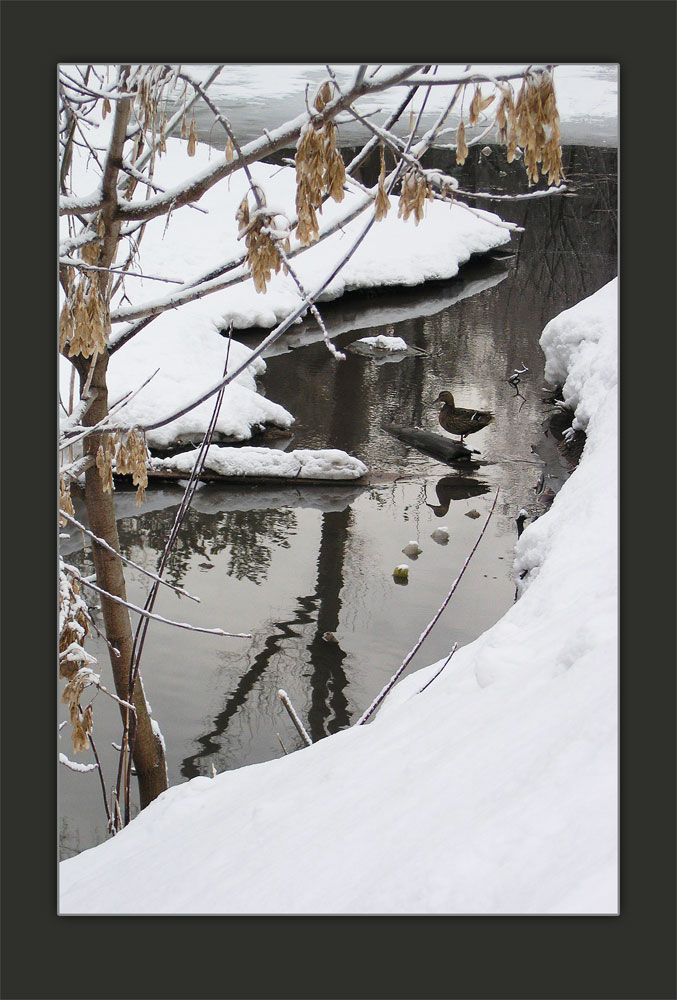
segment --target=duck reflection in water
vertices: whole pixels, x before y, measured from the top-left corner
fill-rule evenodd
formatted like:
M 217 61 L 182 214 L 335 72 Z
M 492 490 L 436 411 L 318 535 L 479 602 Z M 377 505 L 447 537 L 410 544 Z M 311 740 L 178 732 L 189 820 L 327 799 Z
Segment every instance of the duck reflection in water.
M 436 517 L 444 517 L 448 512 L 451 501 L 469 499 L 489 492 L 490 488 L 488 483 L 472 478 L 452 475 L 448 475 L 441 478 L 435 485 L 435 489 L 439 503 L 435 505 L 426 503 L 434 512 Z
M 493 419 L 493 414 L 488 411 L 475 410 L 456 407 L 453 394 L 448 390 L 442 390 L 433 404 L 442 403 L 444 404 L 439 414 L 439 422 L 443 429 L 449 433 L 459 435 L 462 443 L 466 435 L 477 432 L 489 424 Z

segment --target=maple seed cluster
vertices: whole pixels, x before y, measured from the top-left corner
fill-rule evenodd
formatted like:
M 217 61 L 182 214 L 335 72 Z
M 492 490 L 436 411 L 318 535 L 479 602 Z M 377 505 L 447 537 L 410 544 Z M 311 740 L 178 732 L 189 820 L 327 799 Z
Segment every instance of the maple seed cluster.
M 85 651 L 82 645 L 88 632 L 88 626 L 84 603 L 80 595 L 78 581 L 70 578 L 63 570 L 63 561 L 61 561 L 59 592 L 59 676 L 66 679 L 68 683 L 62 694 L 62 701 L 69 706 L 73 747 L 76 752 L 86 750 L 89 745 L 89 734 L 92 730 L 92 712 L 91 705 L 82 710 L 80 706 L 80 698 L 85 687 L 94 681 L 98 681 L 98 677 L 90 668 L 98 662 Z
M 144 432 L 138 429 L 133 429 L 127 432 L 117 432 L 106 434 L 97 451 L 96 458 L 96 466 L 102 481 L 102 492 L 113 492 L 113 463 L 118 474 L 131 474 L 133 483 L 137 486 L 136 505 L 142 504 L 148 482 L 147 471 L 147 449 Z
M 91 683 L 91 671 L 87 669 L 76 670 L 76 672 L 63 691 L 61 698 L 62 702 L 69 705 L 73 747 L 76 752 L 85 751 L 89 745 L 89 734 L 93 729 L 92 710 L 92 705 L 87 705 L 83 711 L 80 706 L 80 699 L 84 688 Z
M 399 200 L 398 217 L 407 220 L 412 213 L 416 226 L 422 220 L 424 213 L 424 207 L 426 199 L 433 200 L 433 192 L 424 175 L 414 168 L 410 168 L 403 176 L 401 191 Z
M 239 239 L 244 238 L 247 254 L 247 261 L 256 293 L 265 293 L 273 271 L 277 274 L 281 269 L 287 274 L 287 269 L 277 249 L 276 242 L 271 233 L 275 232 L 273 215 L 265 211 L 265 206 L 251 214 L 246 195 L 238 209 L 236 216 L 238 227 Z M 290 239 L 281 232 L 283 249 L 288 252 L 290 248 Z
M 517 131 L 517 140 L 524 149 L 524 160 L 529 183 L 536 183 L 539 178 L 539 166 L 542 175 L 547 175 L 548 184 L 558 184 L 563 177 L 559 124 L 559 117 L 551 73 L 525 74 L 516 107 Z
M 80 355 L 85 358 L 104 352 L 107 342 L 107 331 L 109 322 L 107 305 L 100 292 L 96 272 L 84 271 L 79 279 L 68 278 L 69 287 L 66 300 L 62 308 L 59 321 L 59 350 L 71 357 Z M 98 254 L 98 245 L 93 252 L 90 245 L 82 250 L 89 250 L 89 255 Z
M 321 213 L 323 198 L 327 195 L 339 203 L 344 199 L 345 168 L 336 140 L 336 127 L 332 120 L 318 124 L 311 121 L 302 130 L 297 147 L 295 160 L 297 187 L 296 194 L 296 208 L 298 219 L 296 234 L 301 245 L 305 246 L 318 239 L 319 231 L 317 212 Z M 331 97 L 331 86 L 326 80 L 319 89 L 313 103 L 315 110 L 321 114 Z

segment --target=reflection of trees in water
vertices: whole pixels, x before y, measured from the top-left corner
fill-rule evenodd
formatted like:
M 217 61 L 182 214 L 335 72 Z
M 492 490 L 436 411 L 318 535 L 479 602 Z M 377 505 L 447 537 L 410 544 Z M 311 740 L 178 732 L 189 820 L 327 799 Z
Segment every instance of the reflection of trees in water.
M 518 254 L 515 260 L 512 280 L 506 283 L 503 305 L 505 320 L 516 330 L 525 314 L 536 318 L 541 328 L 555 315 L 596 291 L 617 274 L 617 199 L 616 150 L 581 147 L 567 147 L 564 152 L 564 164 L 570 194 L 523 202 L 489 203 L 489 207 L 506 219 L 525 228 L 518 238 Z
M 271 561 L 273 547 L 289 548 L 288 537 L 296 532 L 297 520 L 293 509 L 255 510 L 222 512 L 214 515 L 191 510 L 183 523 L 177 542 L 168 561 L 166 576 L 170 582 L 180 586 L 196 554 L 208 558 L 229 549 L 227 574 L 239 580 L 246 579 L 258 584 L 265 580 Z M 130 558 L 134 549 L 148 549 L 159 554 L 163 549 L 175 518 L 175 508 L 166 508 L 118 522 L 121 551 Z
M 242 673 L 233 692 L 229 696 L 221 712 L 213 719 L 210 731 L 196 739 L 200 749 L 182 762 L 181 773 L 185 778 L 192 778 L 204 772 L 203 760 L 219 753 L 222 740 L 231 720 L 244 705 L 255 686 L 265 672 L 274 656 L 282 652 L 284 641 L 298 637 L 297 626 L 303 626 L 312 622 L 312 615 L 316 608 L 316 597 L 300 597 L 291 616 L 270 626 L 271 630 L 249 667 Z
M 343 511 L 324 514 L 317 564 L 317 581 L 315 594 L 319 601 L 316 631 L 307 647 L 312 668 L 311 681 L 311 704 L 308 717 L 311 738 L 315 741 L 331 733 L 335 733 L 349 724 L 348 703 L 343 691 L 348 682 L 342 664 L 347 654 L 341 649 L 340 643 L 328 642 L 322 636 L 328 632 L 335 632 L 339 625 L 339 615 L 342 604 L 340 595 L 344 582 L 344 566 L 349 529 L 352 522 L 352 511 L 348 508 Z
M 223 739 L 231 720 L 243 706 L 269 666 L 273 658 L 284 652 L 284 644 L 299 638 L 299 629 L 315 623 L 313 637 L 306 645 L 309 660 L 311 693 L 307 727 L 314 742 L 349 725 L 348 701 L 343 693 L 348 681 L 342 665 L 346 655 L 339 643 L 327 642 L 323 637 L 326 632 L 334 632 L 338 629 L 346 545 L 353 514 L 349 507 L 342 511 L 323 513 L 320 545 L 318 554 L 316 588 L 312 595 L 298 597 L 292 614 L 286 619 L 272 623 L 261 648 L 238 680 L 234 690 L 228 697 L 221 712 L 213 719 L 210 731 L 197 739 L 200 749 L 182 762 L 181 774 L 190 779 L 204 772 L 204 760 L 221 752 Z

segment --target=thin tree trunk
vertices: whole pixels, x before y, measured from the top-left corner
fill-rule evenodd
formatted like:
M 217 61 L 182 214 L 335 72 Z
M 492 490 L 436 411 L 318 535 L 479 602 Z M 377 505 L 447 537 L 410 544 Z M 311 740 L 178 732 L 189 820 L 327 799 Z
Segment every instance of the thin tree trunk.
M 137 728 L 133 758 L 138 777 L 141 809 L 168 787 L 165 754 L 161 739 L 153 730 L 140 677 L 135 686 L 133 702 L 137 713 Z M 121 653 L 120 658 L 109 652 L 116 692 L 121 699 L 127 700 L 133 635 L 128 610 L 103 596 L 101 602 L 106 635 L 109 641 Z M 119 552 L 119 543 L 114 506 L 113 494 L 103 492 L 101 479 L 97 467 L 89 467 L 85 474 L 85 499 L 90 529 Z M 95 544 L 92 551 L 98 585 L 110 593 L 126 600 L 126 586 L 121 562 L 116 556 Z M 104 355 L 98 358 L 91 385 L 99 391 L 96 400 L 86 415 L 86 422 L 90 427 L 106 415 L 108 408 L 106 377 L 108 357 Z M 86 451 L 95 455 L 103 436 L 94 432 L 86 441 Z M 78 365 L 83 383 L 86 376 L 84 368 Z M 134 721 L 132 717 L 131 726 L 133 732 Z

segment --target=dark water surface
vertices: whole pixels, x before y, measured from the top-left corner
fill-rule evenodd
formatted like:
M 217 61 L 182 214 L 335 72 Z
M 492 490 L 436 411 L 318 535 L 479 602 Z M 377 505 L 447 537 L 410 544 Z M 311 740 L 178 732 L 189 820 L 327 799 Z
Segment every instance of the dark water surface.
M 317 339 L 312 322 L 297 326 L 268 358 L 261 390 L 296 415 L 291 448 L 341 448 L 365 462 L 371 470 L 371 486 L 228 487 L 208 484 L 199 489 L 170 563 L 167 578 L 202 598 L 199 605 L 161 590 L 156 612 L 202 626 L 252 632 L 253 640 L 221 639 L 151 624 L 142 669 L 146 692 L 167 744 L 170 784 L 282 755 L 279 736 L 291 752 L 300 742 L 279 700 L 277 690 L 284 687 L 314 740 L 353 723 L 407 654 L 449 590 L 483 524 L 498 487 L 501 493 L 493 519 L 451 604 L 408 670 L 413 670 L 446 656 L 453 643 L 468 644 L 500 618 L 515 599 L 512 565 L 517 513 L 524 507 L 533 518 L 547 509 L 534 490 L 542 473 L 546 489 L 556 492 L 573 467 L 544 426 L 554 407 L 544 402 L 543 359 L 537 340 L 549 319 L 600 288 L 617 273 L 615 150 L 573 146 L 565 151 L 565 167 L 575 195 L 524 203 L 482 204 L 526 228 L 513 239 L 513 258 L 472 262 L 453 281 L 344 298 L 321 309 L 339 348 L 365 336 L 398 336 L 421 353 L 385 364 L 352 352 L 339 365 Z M 493 410 L 495 422 L 466 441 L 481 452 L 470 468 L 450 467 L 409 447 L 383 429 L 391 422 L 440 431 L 434 399 L 442 388 L 452 388 L 458 405 Z M 154 487 L 141 509 L 134 507 L 134 493 L 117 492 L 122 552 L 146 567 L 155 568 L 181 498 L 179 487 Z M 97 774 L 77 775 L 59 767 L 60 853 L 65 858 L 104 839 L 105 821 Z M 121 734 L 117 709 L 97 696 L 94 732 L 109 786 L 114 780 L 117 752 L 109 745 Z M 477 157 L 467 165 L 463 184 L 491 190 L 507 184 L 498 157 Z M 149 580 L 132 568 L 127 572 L 129 600 L 142 605 Z M 65 545 L 70 560 L 87 569 L 91 564 L 74 535 Z M 105 646 L 92 640 L 91 650 L 101 661 L 104 684 L 109 673 Z M 406 587 L 393 582 L 393 567 L 406 562 L 410 568 Z M 405 558 L 401 550 L 412 539 L 424 549 L 416 560 Z M 438 544 L 429 536 L 439 525 L 449 528 L 449 544 Z M 507 381 L 515 369 L 527 366 L 517 390 Z M 59 748 L 71 756 L 66 728 Z M 245 342 L 257 343 L 257 333 L 248 333 Z

